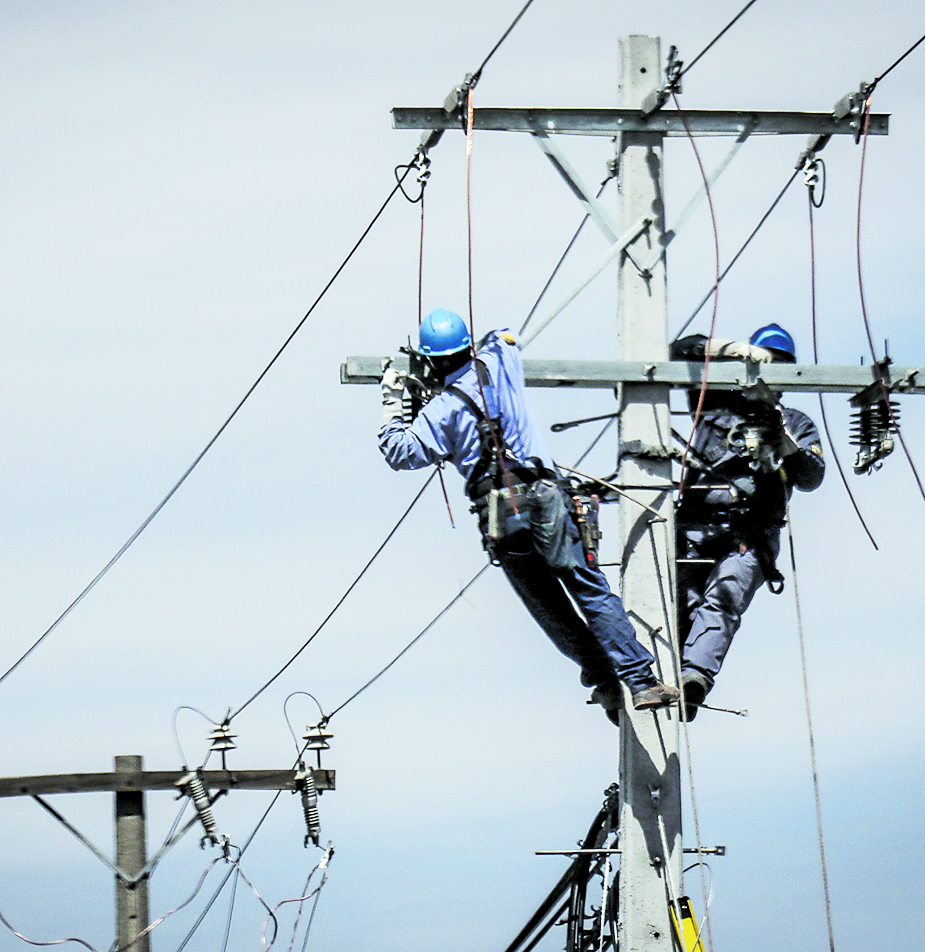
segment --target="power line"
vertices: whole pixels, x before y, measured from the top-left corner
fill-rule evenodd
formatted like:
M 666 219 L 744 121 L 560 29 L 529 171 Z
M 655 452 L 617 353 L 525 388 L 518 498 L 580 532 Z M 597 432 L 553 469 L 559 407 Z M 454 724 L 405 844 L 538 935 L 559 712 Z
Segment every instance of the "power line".
M 785 185 L 764 214 L 754 229 L 719 277 L 716 283 L 704 297 L 694 311 L 684 323 L 674 337 L 674 342 L 678 339 L 699 313 L 704 306 L 716 292 L 719 285 L 734 265 L 779 203 L 790 186 L 799 174 L 800 169 L 796 169 L 790 177 Z
M 925 34 L 919 39 L 890 66 L 882 73 L 877 76 L 867 88 L 867 94 L 872 93 L 877 84 L 884 78 L 922 43 L 925 42 Z
M 531 5 L 534 0 L 528 0 L 504 33 L 494 46 L 473 75 L 472 80 L 473 85 L 478 81 L 485 66 L 512 31 Z
M 329 720 L 361 694 L 382 676 L 392 667 L 453 607 L 490 567 L 490 563 L 486 563 L 469 581 L 429 623 L 420 633 L 416 636 L 383 668 L 372 678 L 337 707 L 326 717 Z
M 306 322 L 322 299 L 349 262 L 395 195 L 401 188 L 402 182 L 410 171 L 410 165 L 391 191 L 342 262 L 304 315 L 213 436 L 164 497 L 99 572 L 32 645 L 0 677 L 0 684 L 22 664 L 26 659 L 59 625 L 95 587 L 123 556 L 179 489 L 196 468 L 232 421 Z
M 419 500 L 439 470 L 434 470 L 424 483 L 410 504 L 365 565 L 328 614 L 309 637 L 284 665 L 229 717 L 235 718 L 279 678 L 316 637 L 341 606 L 395 534 Z
M 757 0 L 750 0 L 745 6 L 708 44 L 691 62 L 686 68 L 682 70 L 678 78 L 683 77 L 712 47 L 745 13 Z

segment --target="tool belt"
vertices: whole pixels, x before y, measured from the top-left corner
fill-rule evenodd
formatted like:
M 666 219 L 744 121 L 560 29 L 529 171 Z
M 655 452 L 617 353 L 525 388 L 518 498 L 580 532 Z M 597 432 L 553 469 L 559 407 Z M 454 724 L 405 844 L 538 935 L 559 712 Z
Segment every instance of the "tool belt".
M 754 553 L 768 588 L 774 594 L 781 594 L 784 589 L 784 578 L 776 564 L 776 547 L 772 548 L 772 533 L 778 532 L 782 525 L 776 520 L 757 523 L 747 517 L 740 511 L 730 510 L 725 514 L 728 518 L 704 523 L 678 522 L 679 541 L 678 552 L 691 554 L 703 558 L 718 561 L 740 545 L 744 545 Z M 691 534 L 701 538 L 692 540 Z

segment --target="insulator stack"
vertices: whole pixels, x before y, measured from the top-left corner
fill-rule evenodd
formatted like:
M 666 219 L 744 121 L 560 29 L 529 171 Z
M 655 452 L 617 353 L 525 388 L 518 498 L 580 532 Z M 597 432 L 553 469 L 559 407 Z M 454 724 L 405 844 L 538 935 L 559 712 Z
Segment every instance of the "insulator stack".
M 858 453 L 854 468 L 855 474 L 863 474 L 880 468 L 883 459 L 893 451 L 895 444 L 892 436 L 898 431 L 900 409 L 897 401 L 882 399 L 878 402 L 859 408 L 852 417 L 850 429 L 850 443 L 858 448 Z
M 215 725 L 208 738 L 211 742 L 210 750 L 216 752 L 222 752 L 223 754 L 229 750 L 236 749 L 236 745 L 234 739 L 237 735 L 232 733 L 230 729 L 230 722 L 226 720 L 219 725 Z
M 312 768 L 299 770 L 294 777 L 296 786 L 300 793 L 307 834 L 304 840 L 304 846 L 308 847 L 309 839 L 318 847 L 321 829 L 318 808 L 318 796 Z
M 203 780 L 196 771 L 191 771 L 184 776 L 177 783 L 191 799 L 201 822 L 205 833 L 200 842 L 201 847 L 208 841 L 215 845 L 219 845 L 223 838 L 219 835 L 217 825 Z
M 304 750 L 316 752 L 318 768 L 321 766 L 321 751 L 330 749 L 329 740 L 333 738 L 333 734 L 325 731 L 325 724 L 322 722 L 316 725 L 309 726 L 303 737 L 306 742 Z

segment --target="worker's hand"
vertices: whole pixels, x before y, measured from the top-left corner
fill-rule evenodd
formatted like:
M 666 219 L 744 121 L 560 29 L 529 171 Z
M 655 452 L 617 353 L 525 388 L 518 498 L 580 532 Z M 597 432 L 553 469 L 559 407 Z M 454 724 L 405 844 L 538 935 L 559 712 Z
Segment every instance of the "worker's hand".
M 381 385 L 383 412 L 382 425 L 387 425 L 395 419 L 401 419 L 403 412 L 402 404 L 405 387 L 405 379 L 408 375 L 404 372 L 388 366 L 381 380 Z
M 709 343 L 708 353 L 711 358 L 751 360 L 757 362 L 770 362 L 774 359 L 770 351 L 765 348 L 744 342 L 718 338 L 712 338 Z

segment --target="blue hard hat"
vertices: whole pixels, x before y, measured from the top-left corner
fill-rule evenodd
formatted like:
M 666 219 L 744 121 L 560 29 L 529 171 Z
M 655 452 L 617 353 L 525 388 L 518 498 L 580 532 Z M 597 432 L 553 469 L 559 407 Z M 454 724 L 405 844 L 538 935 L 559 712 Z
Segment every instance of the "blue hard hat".
M 423 320 L 419 328 L 420 352 L 428 356 L 435 357 L 452 355 L 471 347 L 471 338 L 465 323 L 459 315 L 443 309 L 435 309 Z
M 752 335 L 749 342 L 751 344 L 788 354 L 792 360 L 796 361 L 796 350 L 793 338 L 786 330 L 776 323 L 772 323 L 756 330 Z

